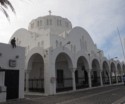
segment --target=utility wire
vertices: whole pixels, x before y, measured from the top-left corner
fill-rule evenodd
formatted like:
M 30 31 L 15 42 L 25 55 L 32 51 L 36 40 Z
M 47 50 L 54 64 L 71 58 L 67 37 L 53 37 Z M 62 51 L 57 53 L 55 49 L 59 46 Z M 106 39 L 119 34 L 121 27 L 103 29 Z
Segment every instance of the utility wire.
M 117 26 L 117 30 L 119 37 L 120 41 L 123 54 L 124 60 L 125 63 L 125 54 L 124 49 L 121 38 L 120 33 L 118 28 Z

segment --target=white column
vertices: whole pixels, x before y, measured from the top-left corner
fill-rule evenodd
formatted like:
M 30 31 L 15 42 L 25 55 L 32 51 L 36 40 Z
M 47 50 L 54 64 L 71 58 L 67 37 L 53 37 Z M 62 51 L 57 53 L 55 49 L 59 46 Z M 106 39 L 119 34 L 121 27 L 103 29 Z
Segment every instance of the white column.
M 123 83 L 123 78 L 124 72 L 122 70 L 120 74 L 121 79 L 121 83 Z
M 108 75 L 109 77 L 109 83 L 111 86 L 111 78 L 110 71 Z
M 116 73 L 116 82 L 118 85 L 118 78 Z
M 75 76 L 75 71 L 76 70 L 72 69 L 72 75 L 73 87 L 73 91 L 76 91 L 76 87 Z
M 91 79 L 91 73 L 92 72 L 88 71 L 88 75 L 89 81 L 89 88 L 93 87 L 92 86 Z
M 101 70 L 100 72 L 100 80 L 101 86 L 103 86 L 102 75 Z
M 25 85 L 26 83 L 25 87 L 26 85 L 26 92 L 29 92 L 29 70 L 26 70 L 26 80 Z

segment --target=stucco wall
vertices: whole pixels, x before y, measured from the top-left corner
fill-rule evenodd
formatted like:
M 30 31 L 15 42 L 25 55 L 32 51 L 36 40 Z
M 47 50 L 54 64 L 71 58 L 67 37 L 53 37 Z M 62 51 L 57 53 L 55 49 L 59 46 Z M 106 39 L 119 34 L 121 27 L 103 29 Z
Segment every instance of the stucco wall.
M 0 55 L 1 53 L 0 58 L 0 64 L 1 68 L 7 70 L 5 69 L 9 70 L 13 69 L 14 70 L 19 70 L 19 98 L 24 98 L 24 70 L 25 60 L 24 62 L 25 58 L 25 49 L 22 47 L 18 47 L 14 48 L 13 49 L 11 45 L 7 44 L 0 43 Z M 15 60 L 16 61 L 16 65 L 15 67 L 11 67 L 9 66 L 9 62 L 10 58 L 11 60 Z

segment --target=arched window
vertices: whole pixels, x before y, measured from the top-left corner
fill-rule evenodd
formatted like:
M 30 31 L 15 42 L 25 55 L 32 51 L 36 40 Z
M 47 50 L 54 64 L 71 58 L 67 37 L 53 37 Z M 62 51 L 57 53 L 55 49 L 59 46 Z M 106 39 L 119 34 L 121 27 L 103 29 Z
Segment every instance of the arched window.
M 40 26 L 42 26 L 42 20 L 40 20 Z

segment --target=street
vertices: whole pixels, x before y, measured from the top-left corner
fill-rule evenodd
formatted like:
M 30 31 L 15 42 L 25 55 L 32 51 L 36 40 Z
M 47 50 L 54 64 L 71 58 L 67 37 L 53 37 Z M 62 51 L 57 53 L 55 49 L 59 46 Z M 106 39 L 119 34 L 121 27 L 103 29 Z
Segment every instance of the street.
M 8 101 L 5 103 L 0 103 L 1 104 L 125 104 L 124 101 L 125 103 L 125 86 L 123 85 L 115 85 L 113 86 L 101 87 L 87 90 L 74 92 L 69 93 L 65 94 L 59 94 L 52 96 L 40 96 L 26 95 L 24 99 L 18 100 L 12 100 Z

